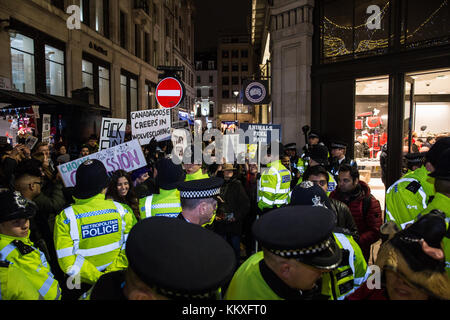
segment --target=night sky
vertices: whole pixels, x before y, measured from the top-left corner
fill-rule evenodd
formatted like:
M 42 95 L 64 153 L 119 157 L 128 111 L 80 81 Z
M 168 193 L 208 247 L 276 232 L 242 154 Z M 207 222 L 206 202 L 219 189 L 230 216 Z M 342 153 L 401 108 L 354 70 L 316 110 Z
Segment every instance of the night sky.
M 251 18 L 251 0 L 193 0 L 196 8 L 195 27 L 195 51 L 198 52 L 206 51 L 217 47 L 217 40 L 220 32 L 235 33 L 248 33 L 248 24 Z

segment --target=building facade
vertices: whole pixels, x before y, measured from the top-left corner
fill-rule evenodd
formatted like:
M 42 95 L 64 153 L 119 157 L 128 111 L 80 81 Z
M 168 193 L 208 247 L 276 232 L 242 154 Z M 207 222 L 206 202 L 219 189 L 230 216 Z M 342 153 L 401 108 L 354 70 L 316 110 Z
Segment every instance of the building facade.
M 253 48 L 250 42 L 250 37 L 247 35 L 237 35 L 224 35 L 219 38 L 217 53 L 218 81 L 218 105 L 219 105 L 217 121 L 219 127 L 221 121 L 253 122 L 254 118 L 254 111 L 253 106 L 243 105 L 243 81 L 254 78 Z
M 208 128 L 216 128 L 217 123 L 218 99 L 218 92 L 217 88 L 218 82 L 217 59 L 216 52 L 212 52 L 208 53 L 200 53 L 196 55 L 195 64 L 196 71 L 195 83 L 196 97 L 194 107 L 195 120 L 202 120 L 202 126 Z
M 74 92 L 82 88 L 88 88 L 92 95 L 91 104 L 105 116 L 130 119 L 130 112 L 157 107 L 155 92 L 160 73 L 157 66 L 184 66 L 184 71 L 180 76 L 186 89 L 186 96 L 180 108 L 187 111 L 192 110 L 195 94 L 194 90 L 193 43 L 194 36 L 193 32 L 194 10 L 192 1 L 180 0 L 150 0 L 144 1 L 120 0 L 1 0 L 0 15 L 2 30 L 0 34 L 0 77 L 10 84 L 7 89 L 35 95 L 48 95 L 66 100 L 74 97 Z M 81 134 L 83 139 L 93 133 L 98 134 L 101 117 L 95 117 Z M 52 118 L 63 112 L 63 107 L 55 106 Z M 172 120 L 178 120 L 178 109 L 172 111 Z M 77 25 L 78 16 L 81 23 Z M 66 118 L 71 115 L 63 114 Z

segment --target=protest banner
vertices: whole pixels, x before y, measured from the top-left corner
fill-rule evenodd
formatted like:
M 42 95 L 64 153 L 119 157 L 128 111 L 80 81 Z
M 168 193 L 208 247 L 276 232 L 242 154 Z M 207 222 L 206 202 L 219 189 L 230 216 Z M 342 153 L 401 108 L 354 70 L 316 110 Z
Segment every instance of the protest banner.
M 158 141 L 167 140 L 171 135 L 171 118 L 170 109 L 149 109 L 151 110 L 146 110 L 131 112 L 131 121 L 132 139 L 137 139 L 141 145 L 147 144 L 154 138 Z
M 49 143 L 50 143 L 50 127 L 51 127 L 50 123 L 50 119 L 51 115 L 49 114 L 43 114 L 42 121 L 42 142 Z
M 96 159 L 101 161 L 105 166 L 108 173 L 111 173 L 120 169 L 130 172 L 147 165 L 142 149 L 137 140 L 132 140 L 125 143 L 106 149 L 58 166 L 57 168 L 60 173 L 66 187 L 70 187 L 75 186 L 76 180 L 76 171 L 80 164 L 89 159 Z
M 101 126 L 99 144 L 99 150 L 107 149 L 123 143 L 124 142 L 126 125 L 126 119 L 106 118 L 102 118 L 102 122 Z
M 241 123 L 239 128 L 246 132 L 250 129 L 252 133 L 252 137 L 249 137 L 249 141 L 245 143 L 252 144 L 258 144 L 259 141 L 263 144 L 268 144 L 271 142 L 276 140 L 281 143 L 282 142 L 281 137 L 282 137 L 281 130 L 281 125 L 271 124 L 259 124 Z M 275 133 L 275 135 L 272 134 Z

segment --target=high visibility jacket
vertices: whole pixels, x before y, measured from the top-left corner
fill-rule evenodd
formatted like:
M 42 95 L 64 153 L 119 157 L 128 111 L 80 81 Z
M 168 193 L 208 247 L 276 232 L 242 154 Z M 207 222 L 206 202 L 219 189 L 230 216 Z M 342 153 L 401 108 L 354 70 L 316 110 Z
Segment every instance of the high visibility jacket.
M 395 222 L 399 228 L 403 229 L 408 224 L 413 223 L 418 214 L 425 210 L 427 207 L 431 197 L 435 195 L 434 184 L 434 178 L 428 177 L 429 171 L 423 166 L 413 171 L 406 174 L 389 187 L 386 193 L 386 220 Z
M 0 255 L 1 259 L 12 263 L 21 269 L 42 297 L 46 300 L 61 300 L 61 292 L 59 284 L 52 273 L 49 265 L 43 252 L 33 246 L 33 244 L 29 238 L 29 234 L 27 237 L 14 237 L 0 234 Z
M 326 273 L 322 275 L 322 294 L 328 296 L 330 300 L 337 299 L 341 300 L 360 286 L 368 278 L 367 265 L 361 251 L 358 246 L 351 237 L 340 233 L 333 233 L 339 247 L 345 250 L 341 265 L 330 273 Z M 259 264 L 264 257 L 262 251 L 259 251 L 242 264 L 233 276 L 225 296 L 225 300 L 283 300 L 283 298 L 277 295 L 268 285 L 261 274 Z
M 304 155 L 301 155 L 303 156 L 299 158 L 297 162 L 296 167 L 298 170 L 301 176 L 302 176 L 304 172 L 308 166 L 309 164 L 308 160 L 304 158 Z
M 328 197 L 331 193 L 331 192 L 335 190 L 337 186 L 337 183 L 334 177 L 331 173 L 327 171 L 329 179 L 327 186 L 327 195 Z M 300 177 L 297 183 L 298 186 L 303 180 L 303 177 Z
M 180 200 L 180 193 L 177 189 L 167 190 L 159 188 L 160 193 L 148 196 L 139 200 L 140 208 L 140 213 L 141 219 L 157 216 L 163 216 L 176 218 L 182 210 Z
M 7 261 L 0 261 L 0 300 L 42 300 L 44 299 L 37 289 L 34 286 L 23 271 L 17 266 Z
M 370 274 L 370 273 L 367 269 L 367 264 L 361 249 L 352 236 L 346 234 L 334 232 L 333 234 L 337 244 L 342 250 L 342 262 L 337 268 L 328 273 L 322 274 L 322 294 L 330 297 L 330 300 L 343 300 L 348 295 L 354 292 L 360 285 L 366 281 Z
M 290 171 L 283 166 L 280 160 L 278 160 L 268 164 L 268 168 L 265 168 L 258 183 L 258 207 L 262 210 L 289 204 L 290 200 L 290 186 L 291 178 Z
M 429 204 L 425 210 L 421 214 L 421 215 L 429 213 L 433 210 L 437 209 L 445 213 L 446 218 L 450 220 L 450 198 L 443 194 L 439 193 L 435 193 L 433 200 Z M 449 277 L 450 277 L 450 238 L 444 237 L 442 242 L 443 246 L 444 254 L 446 262 L 446 270 Z
M 129 231 L 137 221 L 130 207 L 111 200 L 105 200 L 105 194 L 99 194 L 89 199 L 75 199 L 75 204 L 65 209 L 56 217 L 54 235 L 55 247 L 57 251 L 58 263 L 66 274 L 75 278 L 79 277 L 81 282 L 89 284 L 95 283 L 103 272 L 110 272 L 127 268 L 128 262 L 125 253 L 125 246 Z
M 192 174 L 186 174 L 185 181 L 198 180 L 202 179 L 206 179 L 209 178 L 209 175 L 205 173 L 205 174 L 203 173 L 201 167 L 199 170 Z

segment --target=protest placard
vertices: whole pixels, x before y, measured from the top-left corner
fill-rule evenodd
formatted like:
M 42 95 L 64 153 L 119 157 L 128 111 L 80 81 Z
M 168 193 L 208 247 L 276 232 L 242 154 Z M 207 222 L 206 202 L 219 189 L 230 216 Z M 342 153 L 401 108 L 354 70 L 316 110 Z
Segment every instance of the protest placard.
M 132 139 L 137 139 L 141 145 L 147 144 L 154 138 L 158 141 L 164 140 L 170 138 L 171 134 L 171 124 L 170 109 L 149 109 L 151 110 L 146 110 L 131 112 L 131 121 Z
M 241 123 L 239 128 L 246 132 L 249 130 L 252 132 L 252 136 L 248 139 L 251 141 L 245 142 L 251 144 L 258 144 L 259 141 L 263 144 L 269 144 L 273 141 L 283 142 L 281 140 L 282 135 L 281 134 L 281 125 L 273 124 L 259 124 Z
M 99 150 L 107 149 L 123 143 L 124 142 L 126 125 L 126 119 L 106 118 L 102 118 L 102 123 L 100 133 L 99 146 Z
M 65 186 L 70 187 L 75 186 L 76 180 L 76 171 L 80 164 L 89 159 L 96 159 L 102 161 L 108 173 L 111 173 L 120 169 L 130 172 L 147 165 L 142 149 L 137 140 L 132 140 L 125 143 L 89 155 L 61 165 L 57 167 L 62 177 Z
M 26 147 L 27 147 L 31 150 L 33 150 L 34 147 L 38 141 L 38 138 L 34 136 L 31 136 L 31 135 L 26 138 L 25 143 Z
M 50 143 L 50 129 L 51 125 L 50 124 L 50 119 L 51 115 L 49 114 L 43 114 L 42 121 L 42 142 Z

